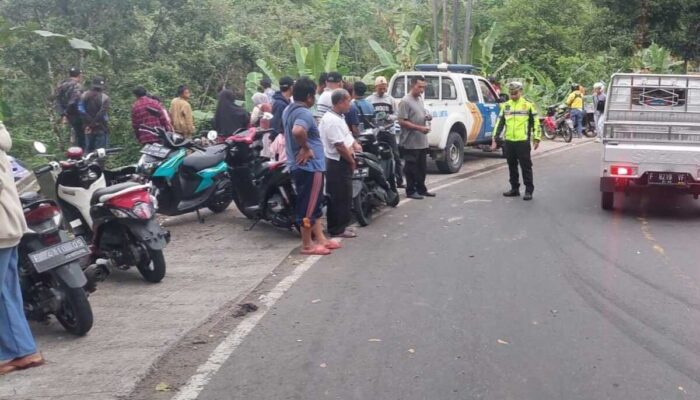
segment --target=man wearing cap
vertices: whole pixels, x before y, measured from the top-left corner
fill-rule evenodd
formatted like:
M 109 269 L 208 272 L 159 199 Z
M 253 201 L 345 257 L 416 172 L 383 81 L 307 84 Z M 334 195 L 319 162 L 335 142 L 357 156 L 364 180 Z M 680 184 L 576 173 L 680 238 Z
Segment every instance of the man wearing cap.
M 72 129 L 71 143 L 82 148 L 85 148 L 85 139 L 82 121 L 78 107 L 79 102 L 84 89 L 82 86 L 82 75 L 80 69 L 74 67 L 69 69 L 69 78 L 61 82 L 55 91 L 56 95 L 54 105 L 55 110 L 60 115 L 63 124 L 68 123 Z
M 108 141 L 108 113 L 110 106 L 110 98 L 104 93 L 105 83 L 105 79 L 99 76 L 95 76 L 92 81 L 91 89 L 82 94 L 79 107 L 82 118 L 85 131 L 85 152 L 91 152 L 99 148 L 106 148 Z
M 379 123 L 386 123 L 395 119 L 396 100 L 388 94 L 388 83 L 386 77 L 380 76 L 375 79 L 375 92 L 365 99 L 374 107 L 375 116 L 380 115 L 385 115 L 387 119 Z M 395 185 L 399 188 L 404 188 L 403 177 L 403 166 L 399 149 L 396 137 L 390 132 L 383 130 L 378 134 L 378 139 L 390 144 L 395 160 L 395 176 L 396 180 Z
M 507 102 L 503 103 L 492 141 L 492 150 L 496 150 L 502 134 L 505 140 L 504 149 L 509 169 L 511 189 L 502 195 L 506 197 L 516 197 L 520 195 L 519 188 L 519 178 L 518 165 L 520 165 L 526 190 L 523 200 L 531 200 L 534 192 L 533 175 L 531 156 L 531 140 L 535 150 L 539 147 L 540 137 L 540 126 L 535 106 L 522 96 L 523 87 L 521 82 L 511 82 L 508 86 L 510 98 Z
M 329 72 L 326 79 L 326 86 L 323 92 L 319 98 L 318 103 L 316 107 L 316 111 L 314 115 L 318 124 L 325 113 L 332 109 L 333 106 L 331 97 L 334 90 L 342 88 L 342 76 L 340 73 L 333 71 L 335 72 Z

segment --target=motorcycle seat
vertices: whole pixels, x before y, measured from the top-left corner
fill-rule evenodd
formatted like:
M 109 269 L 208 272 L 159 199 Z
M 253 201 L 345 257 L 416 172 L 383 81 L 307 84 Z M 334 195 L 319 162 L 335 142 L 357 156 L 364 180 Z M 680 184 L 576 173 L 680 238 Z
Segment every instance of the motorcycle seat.
M 139 184 L 135 182 L 126 182 L 98 189 L 92 195 L 90 204 L 93 205 L 99 203 L 104 202 L 117 195 L 131 191 L 136 189 L 136 187 L 143 187 L 147 188 L 147 186 Z
M 36 192 L 31 191 L 29 192 L 22 193 L 19 197 L 22 205 L 25 206 L 33 203 L 41 199 L 40 195 Z
M 196 171 L 200 171 L 215 166 L 226 159 L 226 152 L 215 148 L 208 148 L 206 152 L 200 152 L 194 153 L 186 157 L 183 162 L 183 166 Z

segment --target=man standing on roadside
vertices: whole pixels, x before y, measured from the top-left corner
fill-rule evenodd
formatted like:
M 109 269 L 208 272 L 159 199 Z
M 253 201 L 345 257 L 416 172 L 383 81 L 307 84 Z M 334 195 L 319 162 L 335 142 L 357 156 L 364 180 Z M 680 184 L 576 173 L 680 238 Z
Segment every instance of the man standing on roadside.
M 140 85 L 133 90 L 136 100 L 133 104 L 131 113 L 132 127 L 137 140 L 141 145 L 160 142 L 160 138 L 154 134 L 140 129 L 141 125 L 144 125 L 155 128 L 162 128 L 168 132 L 172 132 L 172 127 L 166 111 L 163 108 L 159 101 L 148 95 L 147 90 Z M 148 108 L 159 111 L 159 116 L 152 115 Z
M 526 190 L 523 200 L 532 200 L 534 189 L 531 155 L 531 140 L 535 150 L 539 147 L 540 139 L 540 126 L 535 106 L 522 96 L 523 86 L 521 82 L 511 82 L 508 86 L 510 98 L 507 102 L 503 103 L 492 141 L 491 150 L 495 151 L 501 135 L 505 130 L 504 139 L 504 150 L 509 169 L 511 190 L 502 194 L 506 197 L 516 197 L 520 195 L 519 188 L 519 178 L 518 165 L 520 165 Z
M 404 172 L 406 179 L 406 194 L 408 198 L 421 200 L 425 197 L 436 197 L 434 193 L 428 192 L 425 182 L 426 177 L 428 144 L 427 135 L 431 129 L 425 124 L 433 118 L 425 109 L 422 96 L 426 86 L 425 78 L 421 76 L 412 76 L 410 80 L 410 91 L 401 101 L 398 108 L 397 115 L 401 129 L 400 145 L 403 149 L 405 165 Z
M 82 75 L 80 69 L 74 67 L 69 70 L 69 78 L 61 82 L 57 88 L 54 108 L 61 118 L 62 124 L 69 124 L 71 128 L 71 144 L 85 149 L 85 138 L 83 125 L 79 110 L 79 102 L 84 89 L 82 85 Z
M 43 357 L 37 351 L 35 342 L 25 316 L 19 278 L 17 246 L 27 228 L 22 206 L 17 192 L 11 167 L 6 153 L 10 150 L 12 143 L 11 138 L 4 125 L 0 121 L 0 375 L 41 365 L 44 361 Z
M 324 153 L 319 131 L 313 116 L 309 109 L 315 103 L 316 85 L 310 78 L 302 77 L 295 82 L 293 89 L 294 102 L 285 109 L 283 117 L 286 145 L 287 164 L 290 168 L 297 192 L 296 207 L 295 211 L 297 223 L 301 230 L 302 240 L 301 254 L 309 255 L 328 255 L 333 250 L 342 247 L 339 243 L 325 237 L 321 223 L 325 165 Z
M 605 87 L 603 82 L 599 82 L 594 84 L 593 89 L 594 112 L 594 116 L 596 131 L 596 142 L 601 142 L 603 134 L 604 117 L 604 113 L 606 100 Z
M 375 116 L 384 115 L 386 119 L 377 122 L 381 124 L 387 124 L 395 120 L 395 99 L 387 93 L 388 89 L 388 83 L 385 77 L 381 76 L 376 78 L 375 83 L 375 92 L 366 99 L 374 108 Z M 395 160 L 395 167 L 396 187 L 400 188 L 404 188 L 403 177 L 403 168 L 401 156 L 395 135 L 389 132 L 383 130 L 378 134 L 378 139 L 390 144 Z
M 191 95 L 189 88 L 185 85 L 180 85 L 177 90 L 177 97 L 171 101 L 170 114 L 174 130 L 189 139 L 194 135 L 195 131 L 192 109 L 189 100 Z
M 351 223 L 352 197 L 352 186 L 353 172 L 356 167 L 354 152 L 361 151 L 361 147 L 356 141 L 343 116 L 351 107 L 351 96 L 346 89 L 336 89 L 331 96 L 333 108 L 326 113 L 321 120 L 319 128 L 326 158 L 326 173 L 327 177 L 326 192 L 330 200 L 327 211 L 328 233 L 333 237 L 353 238 L 357 235 L 347 226 Z
M 572 91 L 569 95 L 566 100 L 566 106 L 571 109 L 571 117 L 574 124 L 577 135 L 577 138 L 582 138 L 583 130 L 583 120 L 584 116 L 583 105 L 583 94 L 580 85 L 573 83 L 571 87 Z
M 271 88 L 272 84 L 272 83 L 270 78 L 264 77 L 266 78 L 261 79 L 260 84 L 264 94 L 268 97 L 270 103 L 271 103 L 274 95 L 275 94 L 275 90 Z
M 328 72 L 326 80 L 326 86 L 323 92 L 319 98 L 316 107 L 316 111 L 314 115 L 318 123 L 325 113 L 329 111 L 332 107 L 331 94 L 336 89 L 342 88 L 342 75 L 337 72 Z
M 90 90 L 82 94 L 79 106 L 85 134 L 85 152 L 88 153 L 100 148 L 106 148 L 108 144 L 108 138 L 109 130 L 108 123 L 109 119 L 108 114 L 111 105 L 109 96 L 104 93 L 105 87 L 105 79 L 99 76 L 95 76 L 92 81 L 92 85 Z

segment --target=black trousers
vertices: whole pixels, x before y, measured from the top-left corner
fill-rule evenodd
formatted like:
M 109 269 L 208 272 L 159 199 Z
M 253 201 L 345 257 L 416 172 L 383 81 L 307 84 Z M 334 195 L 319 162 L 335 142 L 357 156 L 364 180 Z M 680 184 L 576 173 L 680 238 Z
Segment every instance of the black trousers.
M 402 150 L 404 157 L 404 173 L 406 181 L 406 192 L 408 196 L 415 193 L 422 194 L 428 192 L 425 184 L 427 165 L 427 153 L 428 149 L 404 149 Z
M 395 174 L 395 182 L 390 182 L 392 185 L 392 187 L 403 183 L 403 177 L 401 155 L 397 141 L 396 136 L 390 133 L 384 131 L 380 131 L 377 136 L 377 140 L 388 143 L 391 147 L 392 152 L 394 157 L 395 164 L 394 168 Z
M 353 171 L 348 163 L 342 159 L 338 161 L 326 158 L 326 193 L 329 199 L 327 213 L 328 231 L 330 235 L 338 235 L 343 233 L 351 221 L 352 199 L 352 185 Z
M 511 189 L 518 190 L 520 186 L 518 166 L 519 164 L 522 171 L 524 185 L 527 192 L 531 193 L 534 191 L 533 174 L 531 155 L 531 147 L 529 141 L 506 141 L 504 145 L 505 154 L 509 168 Z

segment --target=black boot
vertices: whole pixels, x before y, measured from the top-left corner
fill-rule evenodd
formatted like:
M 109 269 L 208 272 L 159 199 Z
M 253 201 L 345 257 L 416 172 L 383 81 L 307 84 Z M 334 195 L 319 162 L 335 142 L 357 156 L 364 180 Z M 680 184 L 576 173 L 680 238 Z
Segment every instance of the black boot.
M 503 196 L 506 197 L 517 197 L 521 195 L 517 189 L 510 189 L 512 190 L 503 193 Z
M 526 192 L 523 198 L 523 200 L 524 200 L 528 201 L 533 199 L 533 193 L 531 192 Z

